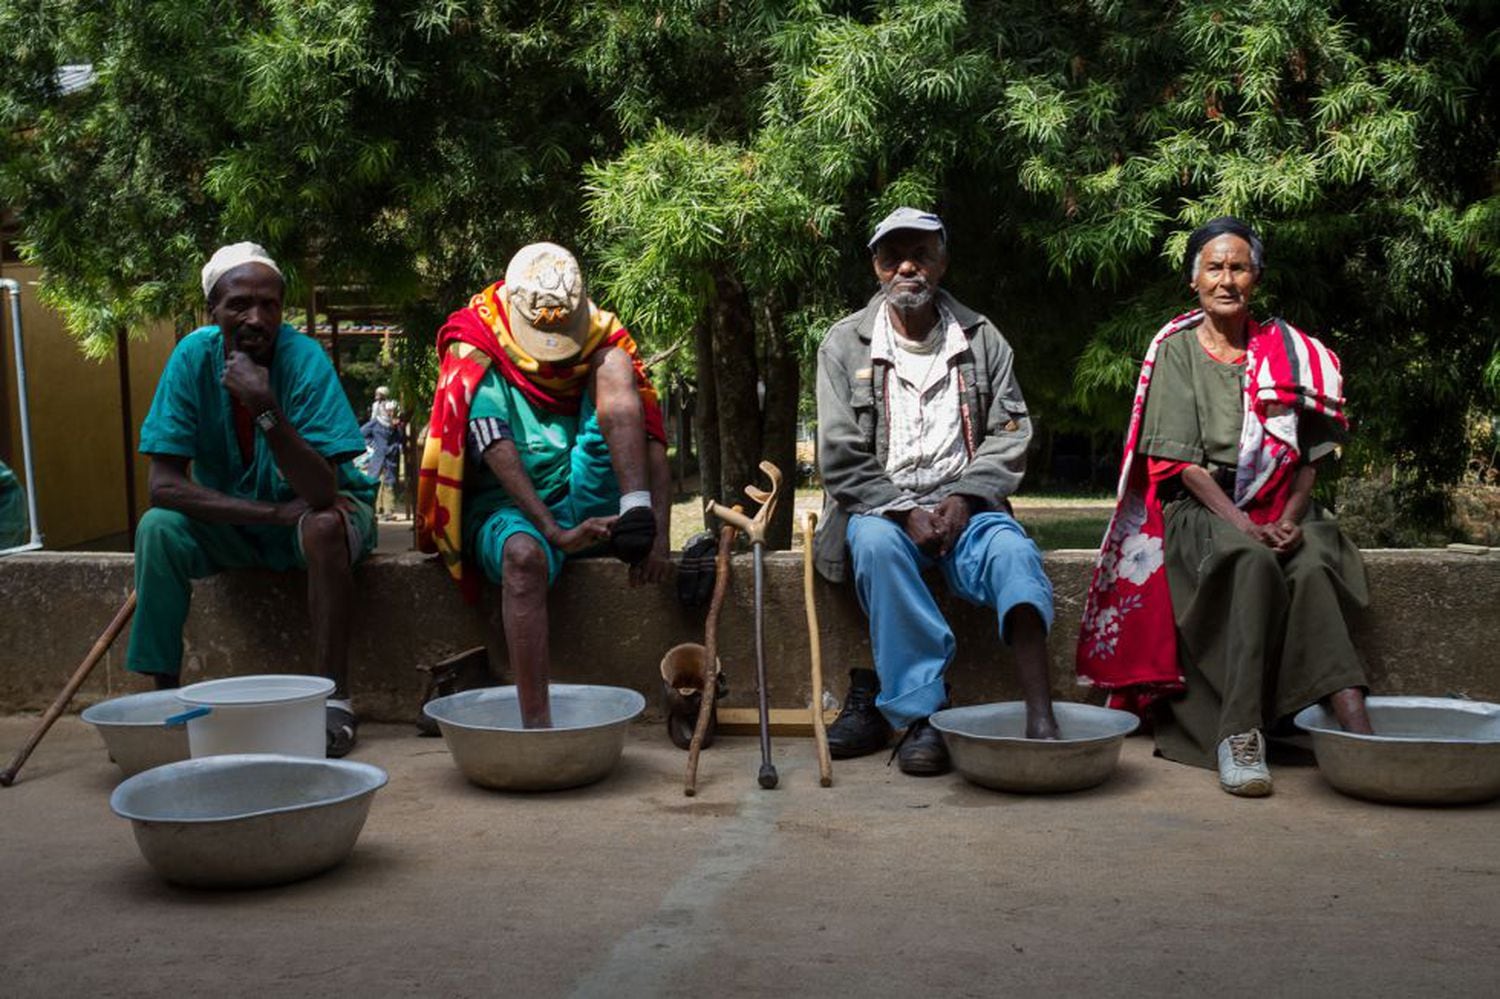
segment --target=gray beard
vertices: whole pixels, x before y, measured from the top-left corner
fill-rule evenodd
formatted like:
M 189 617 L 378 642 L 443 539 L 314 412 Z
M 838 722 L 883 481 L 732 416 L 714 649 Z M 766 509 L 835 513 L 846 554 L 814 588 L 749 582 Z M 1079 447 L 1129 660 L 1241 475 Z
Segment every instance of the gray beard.
M 935 289 L 930 285 L 925 285 L 920 292 L 894 291 L 897 279 L 882 284 L 882 291 L 887 302 L 892 306 L 900 311 L 907 312 L 925 307 L 934 299 Z

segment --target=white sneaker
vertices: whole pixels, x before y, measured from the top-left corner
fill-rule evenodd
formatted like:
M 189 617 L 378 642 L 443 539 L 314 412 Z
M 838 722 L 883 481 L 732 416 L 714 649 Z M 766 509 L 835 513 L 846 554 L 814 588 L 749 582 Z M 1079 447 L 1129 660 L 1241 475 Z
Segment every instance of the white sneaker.
M 1221 788 L 1231 794 L 1249 797 L 1258 797 L 1270 795 L 1273 788 L 1271 775 L 1265 761 L 1265 743 L 1261 733 L 1257 728 L 1247 732 L 1226 738 L 1216 747 Z

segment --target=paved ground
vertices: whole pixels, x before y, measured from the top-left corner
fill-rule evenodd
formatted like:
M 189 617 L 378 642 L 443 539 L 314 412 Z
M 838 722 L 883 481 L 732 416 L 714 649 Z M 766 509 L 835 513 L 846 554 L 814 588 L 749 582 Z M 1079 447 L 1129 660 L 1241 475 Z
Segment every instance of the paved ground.
M 1500 805 L 1450 810 L 1391 808 L 1346 799 L 1329 790 L 1311 768 L 1279 768 L 1277 795 L 1266 801 L 1238 801 L 1219 793 L 1208 774 L 1152 759 L 1145 740 L 1129 741 L 1120 774 L 1102 789 L 1064 797 L 1024 798 L 983 791 L 953 778 L 912 780 L 872 758 L 836 765 L 834 789 L 819 789 L 809 741 L 779 741 L 780 790 L 759 791 L 754 740 L 733 739 L 705 754 L 699 798 L 680 795 L 681 756 L 652 727 L 635 730 L 619 771 L 595 787 L 531 798 L 482 792 L 461 780 L 439 741 L 415 739 L 406 728 L 368 726 L 357 757 L 390 770 L 354 856 L 346 866 L 300 885 L 241 893 L 188 892 L 159 883 L 138 855 L 127 824 L 106 808 L 117 774 L 85 726 L 70 717 L 57 727 L 13 788 L 0 790 L 0 986 L 6 996 L 191 994 L 246 995 L 862 995 L 1491 995 L 1500 990 Z M 32 720 L 0 718 L 0 745 L 8 756 Z

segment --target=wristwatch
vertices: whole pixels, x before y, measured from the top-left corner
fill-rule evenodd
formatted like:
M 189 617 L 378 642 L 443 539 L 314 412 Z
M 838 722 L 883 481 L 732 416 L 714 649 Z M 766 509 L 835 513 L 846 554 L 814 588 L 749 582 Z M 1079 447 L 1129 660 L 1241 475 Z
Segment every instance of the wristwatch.
M 264 433 L 268 433 L 276 427 L 280 422 L 280 418 L 279 414 L 275 408 L 268 408 L 255 416 L 254 421 Z

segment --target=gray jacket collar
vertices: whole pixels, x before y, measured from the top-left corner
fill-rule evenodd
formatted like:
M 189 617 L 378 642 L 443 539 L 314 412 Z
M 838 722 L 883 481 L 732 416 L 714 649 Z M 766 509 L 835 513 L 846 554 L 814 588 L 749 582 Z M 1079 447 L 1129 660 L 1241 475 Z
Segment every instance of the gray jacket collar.
M 966 333 L 970 333 L 983 322 L 983 317 L 962 304 L 945 289 L 939 288 L 937 293 L 938 299 L 951 313 Z M 863 342 L 869 343 L 872 339 L 877 311 L 884 303 L 884 297 L 882 292 L 877 291 L 860 314 L 856 324 L 856 332 Z

